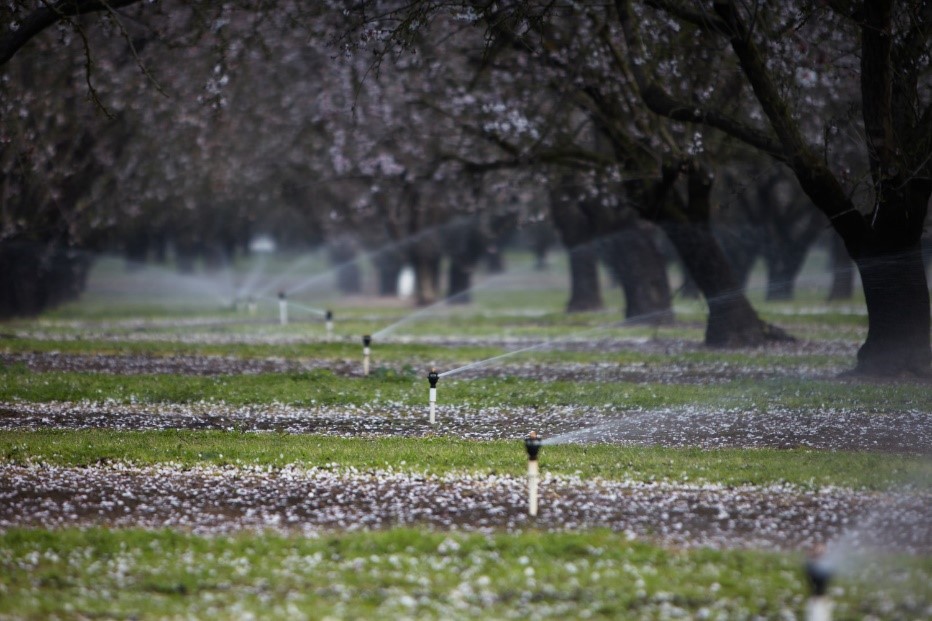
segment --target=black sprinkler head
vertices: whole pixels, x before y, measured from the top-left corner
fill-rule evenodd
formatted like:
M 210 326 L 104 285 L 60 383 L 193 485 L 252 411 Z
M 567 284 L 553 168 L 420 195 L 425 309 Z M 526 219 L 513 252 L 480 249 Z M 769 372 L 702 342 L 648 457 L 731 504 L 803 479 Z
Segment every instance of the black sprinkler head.
M 812 596 L 823 596 L 827 594 L 828 589 L 832 576 L 831 568 L 820 555 L 807 560 L 805 567 L 806 574 L 810 587 Z
M 369 347 L 371 344 L 372 339 L 371 335 L 367 335 L 362 336 L 362 340 L 365 347 Z
M 284 300 L 286 297 L 286 295 L 284 291 L 279 291 L 278 296 L 280 300 Z
M 532 461 L 536 461 L 541 447 L 542 443 L 536 432 L 532 431 L 525 439 L 524 443 L 527 451 L 529 460 Z
M 333 318 L 333 313 L 331 310 L 327 310 L 325 314 L 325 318 L 327 321 L 331 321 Z
M 429 381 L 431 388 L 436 388 L 437 383 L 439 379 L 439 375 L 436 371 L 436 369 L 431 369 L 427 377 Z

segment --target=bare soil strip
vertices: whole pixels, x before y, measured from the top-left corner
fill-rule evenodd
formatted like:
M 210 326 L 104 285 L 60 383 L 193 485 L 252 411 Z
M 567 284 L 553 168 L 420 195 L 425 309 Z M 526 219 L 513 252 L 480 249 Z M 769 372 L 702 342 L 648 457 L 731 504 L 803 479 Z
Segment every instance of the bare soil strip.
M 839 489 L 805 492 L 791 487 L 739 488 L 585 480 L 569 477 L 543 476 L 539 516 L 527 516 L 525 480 L 506 476 L 433 476 L 405 473 L 286 469 L 203 468 L 181 469 L 168 465 L 142 469 L 116 464 L 87 468 L 0 466 L 0 529 L 27 526 L 50 528 L 95 526 L 181 529 L 201 534 L 267 531 L 309 535 L 321 532 L 384 528 L 401 525 L 474 531 L 563 530 L 603 528 L 677 547 L 754 548 L 785 550 L 807 549 L 818 543 L 841 540 L 850 550 L 882 550 L 887 553 L 932 554 L 932 493 L 870 493 Z

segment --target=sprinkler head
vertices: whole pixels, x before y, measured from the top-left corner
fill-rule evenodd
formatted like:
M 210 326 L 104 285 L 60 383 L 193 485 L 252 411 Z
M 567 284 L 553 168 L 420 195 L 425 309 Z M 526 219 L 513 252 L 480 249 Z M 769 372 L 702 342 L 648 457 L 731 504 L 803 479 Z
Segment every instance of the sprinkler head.
M 427 377 L 429 381 L 431 388 L 436 388 L 437 383 L 439 379 L 439 374 L 435 371 L 437 370 L 432 368 L 429 373 Z
M 280 300 L 284 300 L 286 299 L 286 295 L 284 291 L 280 291 L 279 290 L 278 297 Z
M 362 340 L 365 347 L 369 347 L 371 344 L 372 339 L 371 335 L 367 335 L 362 336 Z
M 327 321 L 331 321 L 333 318 L 333 313 L 331 310 L 327 310 L 325 314 L 325 318 Z
M 805 565 L 806 576 L 809 583 L 812 596 L 826 596 L 829 584 L 833 576 L 833 572 L 828 562 L 824 559 L 824 555 L 820 547 L 807 561 Z
M 538 457 L 538 454 L 542 445 L 542 442 L 535 431 L 532 431 L 525 439 L 524 443 L 528 454 L 529 461 L 536 461 Z

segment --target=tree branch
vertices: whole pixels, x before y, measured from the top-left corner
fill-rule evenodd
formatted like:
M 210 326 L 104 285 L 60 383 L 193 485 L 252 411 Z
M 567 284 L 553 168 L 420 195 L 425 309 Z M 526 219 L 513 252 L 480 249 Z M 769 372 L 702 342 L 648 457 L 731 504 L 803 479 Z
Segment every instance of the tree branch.
M 59 0 L 58 2 L 37 8 L 24 19 L 18 28 L 9 30 L 0 37 L 0 66 L 4 65 L 28 42 L 47 28 L 67 18 L 95 12 L 108 11 L 133 4 L 140 0 L 112 0 L 108 2 L 99 0 Z
M 764 152 L 781 161 L 788 161 L 788 155 L 782 144 L 771 135 L 723 114 L 716 110 L 677 100 L 668 93 L 647 75 L 635 61 L 628 64 L 635 79 L 643 101 L 653 112 L 674 120 L 705 125 L 715 128 Z M 645 50 L 631 13 L 629 0 L 616 0 L 616 7 L 629 50 Z

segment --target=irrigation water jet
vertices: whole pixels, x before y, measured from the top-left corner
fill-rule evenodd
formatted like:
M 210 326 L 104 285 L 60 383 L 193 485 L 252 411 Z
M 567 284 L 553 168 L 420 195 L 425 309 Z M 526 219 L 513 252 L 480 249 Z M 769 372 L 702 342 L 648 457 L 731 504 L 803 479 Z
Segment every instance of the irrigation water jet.
M 247 307 L 249 315 L 253 316 L 257 315 L 258 309 L 257 301 L 254 296 L 249 296 L 247 303 Z
M 369 374 L 371 349 L 370 348 L 372 340 L 372 336 L 367 334 L 362 337 L 363 346 L 363 375 L 368 376 Z
M 430 384 L 429 393 L 429 420 L 430 424 L 435 424 L 435 412 L 437 396 L 437 391 L 436 386 L 440 376 L 433 367 L 428 374 L 428 380 Z
M 280 325 L 287 325 L 288 321 L 288 315 L 287 300 L 286 295 L 284 291 L 280 291 L 278 294 L 279 302 L 279 309 Z
M 805 571 L 810 590 L 810 596 L 806 605 L 806 621 L 831 621 L 833 604 L 828 595 L 828 587 L 833 575 L 833 571 L 824 553 L 824 548 L 818 547 L 808 559 L 805 564 Z
M 328 342 L 332 340 L 333 334 L 333 314 L 332 310 L 327 309 L 325 313 L 325 319 L 326 337 Z
M 538 512 L 538 495 L 539 473 L 538 456 L 542 443 L 536 432 L 532 431 L 525 439 L 524 443 L 528 456 L 528 512 L 530 516 L 535 517 Z

